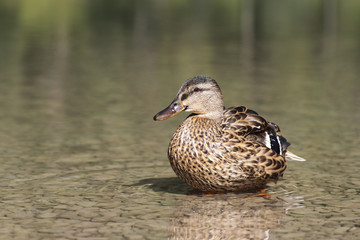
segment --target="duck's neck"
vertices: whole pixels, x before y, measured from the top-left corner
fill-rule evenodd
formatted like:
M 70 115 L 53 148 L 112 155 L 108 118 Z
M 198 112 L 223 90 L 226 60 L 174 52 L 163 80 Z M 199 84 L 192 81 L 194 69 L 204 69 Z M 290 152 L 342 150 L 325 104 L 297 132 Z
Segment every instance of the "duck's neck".
M 221 122 L 222 117 L 223 115 L 223 111 L 212 111 L 214 112 L 210 112 L 203 114 L 201 114 L 195 115 L 199 118 L 203 119 L 204 121 L 207 120 L 212 120 L 216 124 L 220 124 Z
M 221 118 L 217 119 L 208 118 L 203 115 L 198 115 L 192 114 L 194 115 L 191 115 L 183 122 L 179 128 L 186 128 L 186 132 L 185 130 L 184 132 L 192 133 L 190 135 L 196 134 L 194 135 L 203 134 L 210 136 L 208 135 L 217 136 L 220 134 L 221 130 Z

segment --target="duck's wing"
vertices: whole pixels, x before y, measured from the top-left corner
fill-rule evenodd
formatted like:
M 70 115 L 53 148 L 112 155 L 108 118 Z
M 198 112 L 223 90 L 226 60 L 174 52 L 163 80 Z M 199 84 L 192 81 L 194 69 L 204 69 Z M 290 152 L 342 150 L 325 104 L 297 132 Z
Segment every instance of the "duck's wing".
M 274 151 L 278 154 L 284 156 L 286 160 L 293 161 L 306 161 L 306 160 L 286 150 L 291 145 L 282 135 L 279 127 L 274 123 L 267 121 L 256 112 L 247 108 L 244 105 L 239 107 L 231 107 L 224 110 L 224 117 L 222 121 L 222 126 L 223 130 L 229 134 L 234 134 L 236 135 L 245 141 L 254 142 L 261 144 Z
M 230 130 L 234 133 L 239 136 L 245 137 L 251 134 L 261 133 L 265 132 L 267 124 L 266 120 L 260 116 L 254 111 L 242 106 L 238 107 L 231 107 L 224 110 L 224 115 L 222 122 L 222 128 L 225 130 Z
M 224 131 L 231 132 L 244 139 L 245 140 L 262 144 L 278 153 L 280 155 L 286 152 L 287 147 L 291 144 L 281 135 L 279 127 L 275 124 L 267 121 L 262 117 L 252 110 L 248 109 L 243 106 L 238 107 L 230 107 L 224 111 L 224 117 L 222 123 L 222 127 Z
M 286 162 L 284 158 L 283 152 L 289 144 L 287 143 L 286 139 L 281 137 L 280 129 L 275 124 L 267 122 L 264 118 L 260 116 L 254 111 L 242 106 L 243 107 L 233 107 L 229 108 L 224 111 L 224 118 L 222 122 L 223 133 L 224 133 L 223 145 L 227 150 L 223 156 L 231 161 L 234 161 L 233 164 L 238 165 L 244 175 L 251 179 L 261 179 L 265 181 L 272 180 L 276 180 L 283 175 L 286 168 Z

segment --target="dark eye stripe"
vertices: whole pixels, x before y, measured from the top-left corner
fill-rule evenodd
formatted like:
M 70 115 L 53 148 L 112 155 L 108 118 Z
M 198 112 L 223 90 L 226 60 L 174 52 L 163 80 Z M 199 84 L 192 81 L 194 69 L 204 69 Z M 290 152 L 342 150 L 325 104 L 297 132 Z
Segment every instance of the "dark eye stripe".
M 189 93 L 190 94 L 184 93 L 181 97 L 181 101 L 183 101 L 189 97 L 191 95 L 196 92 L 201 92 L 206 91 L 211 89 L 200 88 L 196 87 L 197 88 L 193 88 L 195 89 Z
M 195 87 L 193 91 L 196 92 L 201 92 L 206 91 L 211 89 L 205 88 L 201 88 Z
M 183 101 L 188 98 L 188 93 L 187 95 L 186 93 L 181 96 L 181 101 Z

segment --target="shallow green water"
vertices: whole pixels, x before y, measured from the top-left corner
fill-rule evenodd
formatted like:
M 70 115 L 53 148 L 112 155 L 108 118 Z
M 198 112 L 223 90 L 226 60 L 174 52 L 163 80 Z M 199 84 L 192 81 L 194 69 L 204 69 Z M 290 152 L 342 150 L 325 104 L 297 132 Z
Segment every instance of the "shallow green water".
M 294 4 L 276 0 L 278 6 L 257 1 L 246 1 L 239 3 L 175 1 L 171 3 L 130 1 L 59 1 L 55 4 L 34 0 L 31 4 L 27 1 L 5 1 L 0 4 L 1 57 L 0 62 L 0 187 L 0 239 L 282 239 L 356 239 L 360 233 L 360 181 L 359 177 L 360 163 L 360 94 L 360 24 L 358 13 L 360 6 L 356 1 L 298 1 Z M 250 198 L 245 194 L 231 194 L 208 197 L 188 195 L 190 189 L 175 176 L 167 160 L 167 146 L 172 134 L 187 114 L 182 114 L 163 122 L 153 122 L 153 115 L 168 105 L 186 79 L 199 74 L 208 75 L 216 79 L 222 89 L 226 106 L 245 105 L 280 125 L 283 133 L 292 144 L 291 150 L 309 161 L 305 162 L 290 162 L 283 180 L 267 186 L 272 199 Z

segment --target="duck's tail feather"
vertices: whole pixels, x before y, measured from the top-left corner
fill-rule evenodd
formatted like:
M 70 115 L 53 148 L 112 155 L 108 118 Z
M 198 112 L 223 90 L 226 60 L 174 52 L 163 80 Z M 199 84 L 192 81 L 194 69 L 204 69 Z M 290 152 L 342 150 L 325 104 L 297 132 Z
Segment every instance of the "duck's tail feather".
M 286 162 L 287 161 L 306 161 L 306 159 L 300 157 L 289 151 L 287 151 L 285 155 Z

